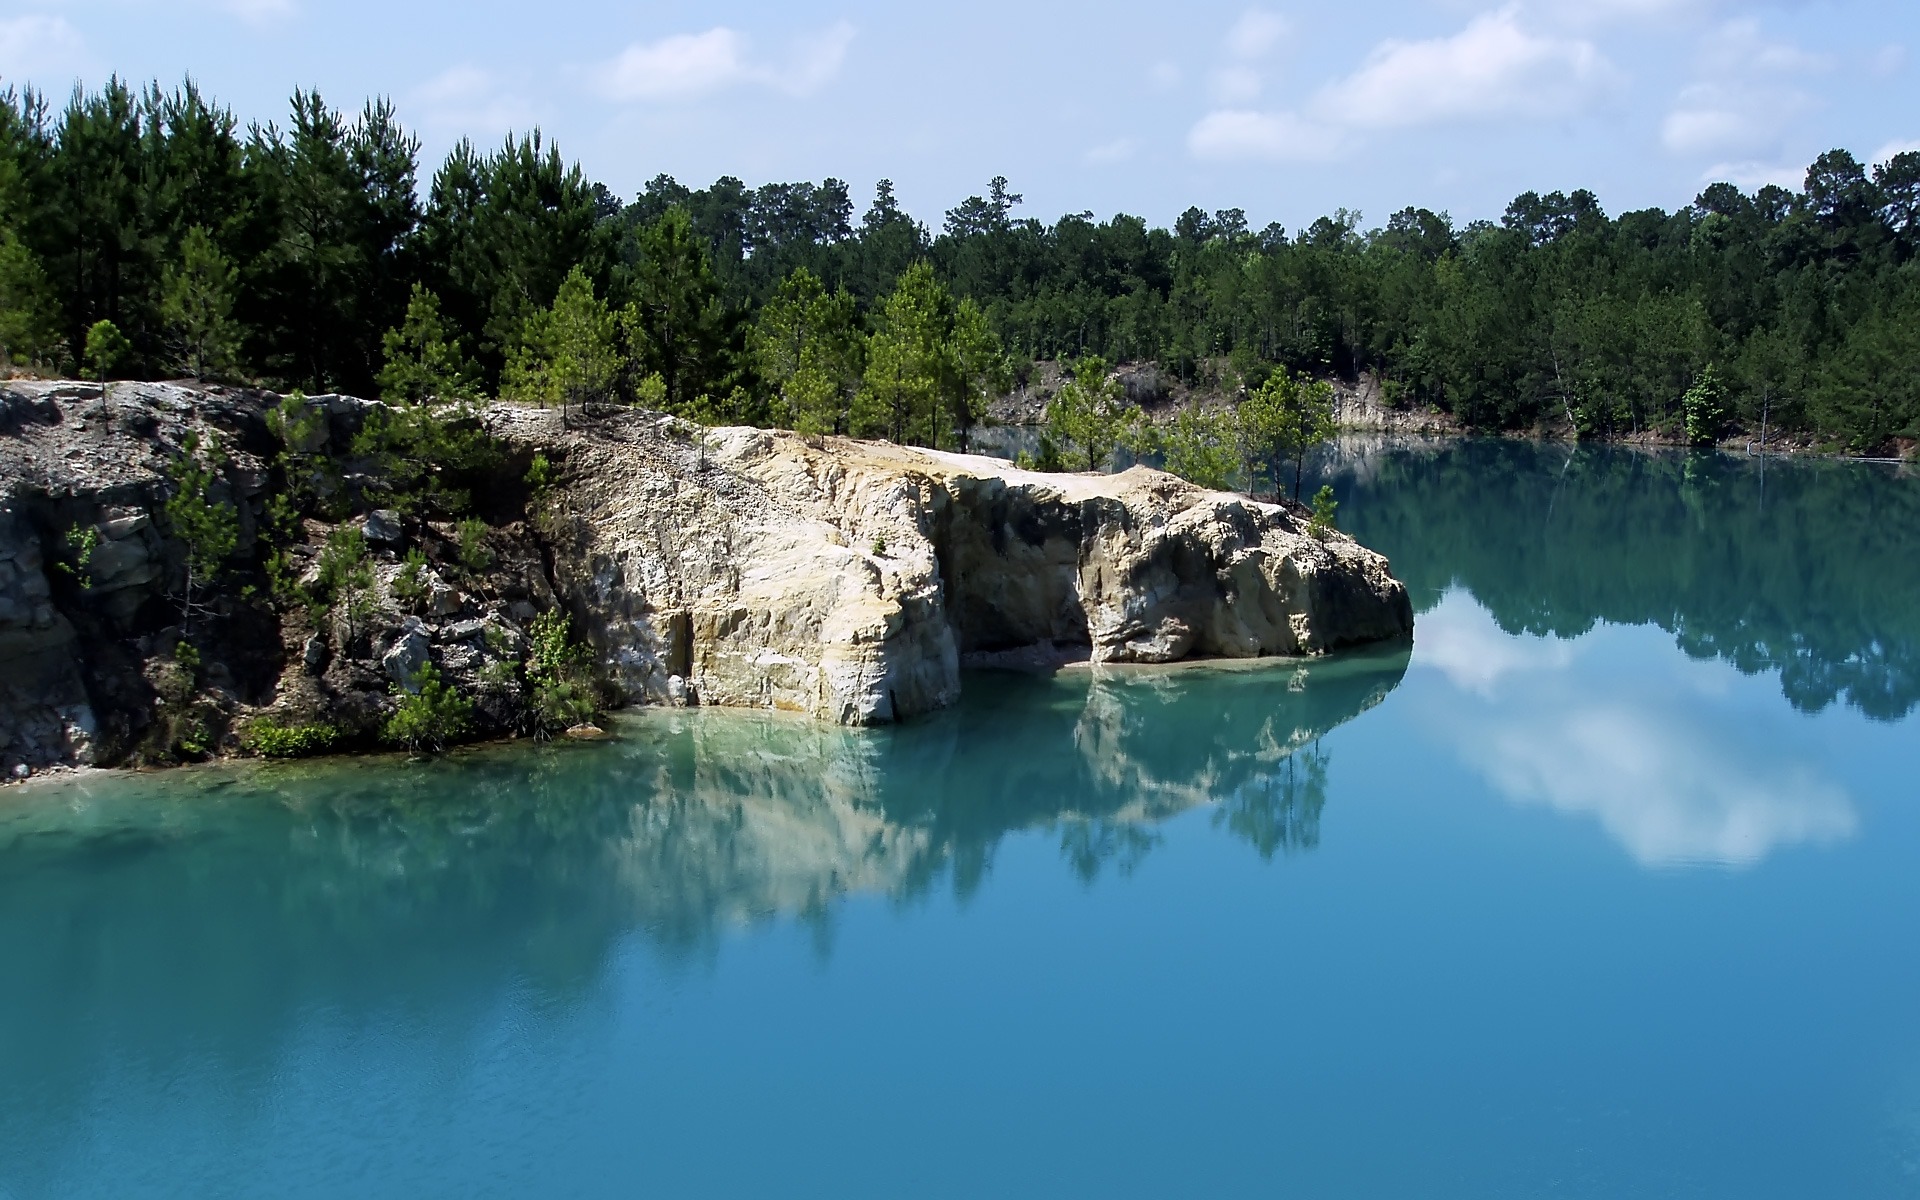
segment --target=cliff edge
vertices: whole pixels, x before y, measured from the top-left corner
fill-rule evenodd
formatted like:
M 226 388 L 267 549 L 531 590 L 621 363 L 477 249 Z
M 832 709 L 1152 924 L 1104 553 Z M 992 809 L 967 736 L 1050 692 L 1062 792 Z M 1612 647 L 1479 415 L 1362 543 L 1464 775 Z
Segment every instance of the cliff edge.
M 422 464 L 381 459 L 359 434 L 381 406 L 348 397 L 295 397 L 179 384 L 0 384 L 0 760 L 11 778 L 58 764 L 158 763 L 242 750 L 250 722 L 325 731 L 331 749 L 378 742 L 382 723 L 427 665 L 472 703 L 471 736 L 525 732 L 540 614 L 563 609 L 600 678 L 606 702 L 772 706 L 854 726 L 900 720 L 953 702 L 965 656 L 1031 648 L 1101 662 L 1165 662 L 1204 656 L 1308 655 L 1409 634 L 1412 608 L 1385 560 L 1334 530 L 1316 536 L 1301 509 L 1203 489 L 1141 467 L 1114 476 L 1038 474 L 989 458 L 753 429 L 709 429 L 649 412 L 587 418 L 497 404 L 468 416 L 493 451 L 460 482 L 467 515 L 392 500 L 392 473 L 424 479 Z M 190 537 L 169 507 L 191 445 L 219 444 L 211 475 L 191 481 L 231 522 L 234 539 L 217 580 L 189 587 Z M 359 557 L 341 567 L 342 531 Z

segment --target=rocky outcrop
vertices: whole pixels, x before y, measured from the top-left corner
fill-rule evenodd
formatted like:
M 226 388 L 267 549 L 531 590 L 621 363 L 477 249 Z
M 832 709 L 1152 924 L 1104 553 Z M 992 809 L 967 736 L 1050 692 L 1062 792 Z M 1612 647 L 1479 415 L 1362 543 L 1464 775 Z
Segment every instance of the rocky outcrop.
M 155 745 L 232 750 L 246 721 L 262 713 L 367 740 L 427 665 L 476 703 L 475 733 L 515 729 L 534 617 L 564 605 L 618 702 L 777 707 L 852 726 L 899 720 L 952 703 L 966 656 L 1037 647 L 1045 655 L 1118 663 L 1322 654 L 1341 646 L 1406 636 L 1412 609 L 1384 560 L 1336 532 L 1315 536 L 1298 506 L 1263 504 L 1138 468 L 1113 476 L 1035 474 L 982 457 L 748 429 L 708 429 L 646 412 L 564 421 L 559 413 L 498 405 L 480 415 L 501 451 L 493 476 L 471 488 L 479 523 L 432 520 L 376 490 L 353 436 L 374 405 L 343 396 L 284 400 L 264 393 L 158 384 L 15 384 L 0 385 L 0 761 L 11 774 L 61 763 L 166 761 Z M 187 603 L 184 548 L 164 512 L 188 436 L 219 440 L 225 458 L 207 498 L 236 514 L 238 544 L 218 587 Z M 324 612 L 271 587 L 267 563 L 311 587 L 321 579 L 324 547 L 349 526 L 367 550 L 360 601 Z M 298 472 L 306 506 L 293 523 L 269 503 Z M 537 490 L 523 480 L 536 454 L 550 467 Z
M 556 413 L 502 413 L 501 436 L 563 457 L 565 547 L 554 555 L 556 581 L 630 699 L 775 707 L 854 725 L 896 720 L 952 703 L 963 655 L 1041 644 L 1102 662 L 1162 663 L 1189 658 L 1322 654 L 1345 645 L 1406 636 L 1411 630 L 1410 602 L 1383 559 L 1336 531 L 1314 536 L 1301 509 L 1203 489 L 1144 467 L 1109 476 L 1034 473 L 991 458 L 749 429 L 704 430 L 670 418 L 626 418 L 592 430 L 562 431 Z

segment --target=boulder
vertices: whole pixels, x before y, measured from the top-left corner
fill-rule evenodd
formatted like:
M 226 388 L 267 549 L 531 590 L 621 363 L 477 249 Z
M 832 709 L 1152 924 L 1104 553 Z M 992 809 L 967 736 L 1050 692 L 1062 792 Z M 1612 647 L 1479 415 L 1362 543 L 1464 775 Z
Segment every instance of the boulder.
M 397 510 L 379 509 L 368 513 L 363 524 L 363 534 L 370 545 L 392 548 L 403 544 L 405 537 L 403 518 Z
M 431 660 L 431 645 L 423 625 L 417 618 L 409 618 L 399 635 L 381 658 L 381 666 L 393 683 L 409 693 L 415 690 L 415 680 L 422 667 Z

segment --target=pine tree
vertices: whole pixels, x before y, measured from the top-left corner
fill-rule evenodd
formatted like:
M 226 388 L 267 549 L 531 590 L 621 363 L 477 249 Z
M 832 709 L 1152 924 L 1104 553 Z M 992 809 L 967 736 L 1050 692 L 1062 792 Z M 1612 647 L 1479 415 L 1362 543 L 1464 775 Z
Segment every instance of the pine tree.
M 510 360 L 507 376 L 507 392 L 515 398 L 545 404 L 558 401 L 564 411 L 570 406 L 583 406 L 610 395 L 627 360 L 619 348 L 619 320 L 595 294 L 586 272 L 576 266 L 563 283 L 552 307 L 530 317 L 520 346 Z
M 818 277 L 804 267 L 790 273 L 764 308 L 750 340 L 755 369 L 775 393 L 774 418 L 802 433 L 845 433 L 850 419 L 850 403 L 859 383 L 865 342 L 856 325 L 853 298 L 843 290 L 829 295 Z
M 160 315 L 175 351 L 175 364 L 198 380 L 229 374 L 235 368 L 240 347 L 240 330 L 232 315 L 238 276 L 202 226 L 192 226 L 182 240 L 179 264 L 167 266 L 163 279 Z
M 475 370 L 442 318 L 438 296 L 415 283 L 401 327 L 389 329 L 382 339 L 386 362 L 378 377 L 382 397 L 390 403 L 418 404 L 432 399 L 443 400 L 472 399 L 478 391 Z

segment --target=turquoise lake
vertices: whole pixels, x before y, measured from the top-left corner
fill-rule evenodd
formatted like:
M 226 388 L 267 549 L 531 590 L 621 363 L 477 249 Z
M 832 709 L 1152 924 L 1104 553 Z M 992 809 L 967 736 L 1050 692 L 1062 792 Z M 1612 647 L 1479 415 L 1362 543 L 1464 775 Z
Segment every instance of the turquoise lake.
M 970 676 L 958 709 L 899 728 L 861 733 L 738 711 L 634 712 L 605 744 L 483 748 L 425 764 L 392 759 L 202 769 L 31 786 L 0 793 L 0 1199 L 46 1197 L 1920 1197 L 1920 480 L 1891 468 L 1483 442 L 1391 445 L 1351 440 L 1321 463 L 1347 529 L 1392 557 L 1418 608 L 1415 643 L 1302 664 Z

